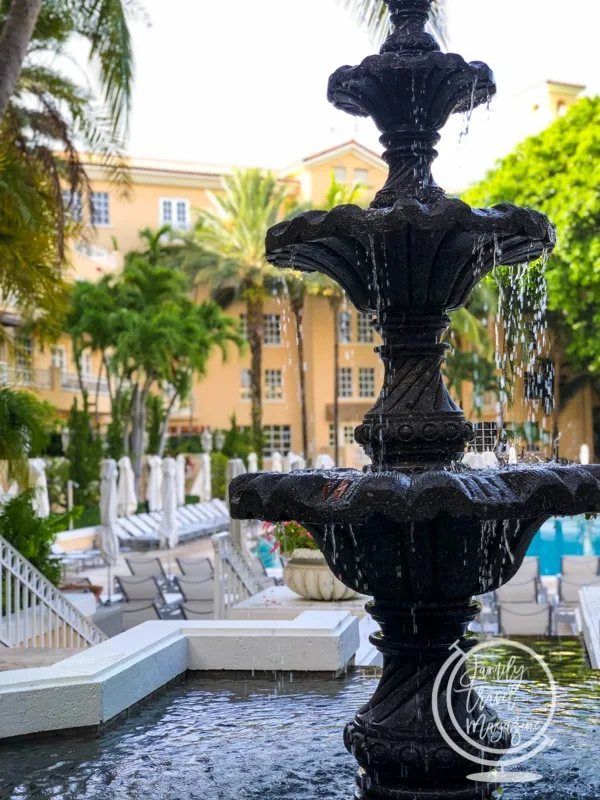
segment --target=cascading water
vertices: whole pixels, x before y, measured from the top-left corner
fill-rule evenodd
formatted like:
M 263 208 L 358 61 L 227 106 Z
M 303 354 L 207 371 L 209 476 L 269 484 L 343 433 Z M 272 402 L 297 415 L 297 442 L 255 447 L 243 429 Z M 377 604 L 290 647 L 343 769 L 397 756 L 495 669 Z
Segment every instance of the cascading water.
M 250 474 L 235 479 L 230 487 L 232 517 L 276 521 L 298 520 L 312 533 L 336 576 L 351 589 L 374 597 L 367 609 L 382 628 L 371 640 L 384 655 L 384 674 L 376 693 L 345 729 L 345 744 L 358 761 L 356 799 L 466 800 L 490 796 L 495 787 L 468 781 L 474 765 L 447 742 L 459 739 L 475 720 L 461 693 L 439 695 L 439 726 L 432 709 L 433 685 L 451 646 L 467 651 L 477 643 L 466 631 L 479 609 L 472 597 L 499 588 L 516 574 L 534 535 L 548 516 L 600 511 L 600 467 L 510 465 L 501 469 L 474 471 L 458 464 L 474 431 L 444 385 L 441 370 L 447 347 L 443 338 L 449 324 L 448 313 L 464 306 L 477 283 L 494 269 L 527 264 L 548 254 L 555 242 L 554 228 L 541 213 L 507 204 L 477 210 L 445 194 L 430 174 L 439 133 L 452 113 L 468 113 L 488 100 L 496 92 L 492 73 L 483 62 L 466 63 L 459 55 L 441 53 L 435 40 L 424 31 L 432 0 L 386 0 L 395 29 L 379 52 L 356 67 L 343 66 L 329 78 L 329 100 L 350 115 L 371 116 L 380 130 L 390 177 L 368 209 L 345 205 L 328 212 L 312 211 L 272 228 L 267 237 L 267 259 L 277 267 L 323 273 L 337 281 L 357 308 L 371 315 L 384 344 L 377 349 L 386 369 L 381 395 L 354 434 L 373 462 L 369 469 Z M 486 720 L 469 752 L 476 757 L 486 748 L 498 760 L 511 740 L 507 731 L 493 738 L 489 732 L 499 721 L 482 703 Z M 514 324 L 505 307 L 504 324 Z M 462 686 L 469 682 L 463 667 Z

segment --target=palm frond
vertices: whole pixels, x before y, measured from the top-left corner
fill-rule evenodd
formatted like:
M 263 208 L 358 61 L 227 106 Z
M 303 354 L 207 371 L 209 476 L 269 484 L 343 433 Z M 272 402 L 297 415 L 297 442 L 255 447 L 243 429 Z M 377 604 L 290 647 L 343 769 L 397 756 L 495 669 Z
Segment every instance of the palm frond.
M 338 0 L 356 19 L 360 26 L 367 31 L 374 45 L 379 48 L 392 30 L 387 5 L 383 0 Z M 433 0 L 430 24 L 432 31 L 442 43 L 446 45 L 446 33 L 445 0 Z

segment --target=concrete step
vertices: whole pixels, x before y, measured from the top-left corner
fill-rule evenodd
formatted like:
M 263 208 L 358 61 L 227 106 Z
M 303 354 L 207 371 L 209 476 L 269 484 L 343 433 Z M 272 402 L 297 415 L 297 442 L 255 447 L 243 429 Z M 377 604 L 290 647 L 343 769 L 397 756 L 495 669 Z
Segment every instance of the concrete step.
M 0 650 L 0 671 L 5 671 L 50 666 L 79 653 L 83 652 L 85 648 L 6 648 L 2 647 Z

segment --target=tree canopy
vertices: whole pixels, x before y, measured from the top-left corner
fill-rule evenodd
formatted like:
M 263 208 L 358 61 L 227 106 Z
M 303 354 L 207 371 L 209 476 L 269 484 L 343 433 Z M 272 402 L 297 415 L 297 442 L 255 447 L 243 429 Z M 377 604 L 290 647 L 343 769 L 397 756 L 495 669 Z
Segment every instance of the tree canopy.
M 595 378 L 600 375 L 600 191 L 600 98 L 584 98 L 575 103 L 565 116 L 558 119 L 540 134 L 527 139 L 488 173 L 482 182 L 465 194 L 464 199 L 472 205 L 487 206 L 502 202 L 509 202 L 534 208 L 546 214 L 557 227 L 558 244 L 547 265 L 549 321 L 559 337 L 572 368 Z

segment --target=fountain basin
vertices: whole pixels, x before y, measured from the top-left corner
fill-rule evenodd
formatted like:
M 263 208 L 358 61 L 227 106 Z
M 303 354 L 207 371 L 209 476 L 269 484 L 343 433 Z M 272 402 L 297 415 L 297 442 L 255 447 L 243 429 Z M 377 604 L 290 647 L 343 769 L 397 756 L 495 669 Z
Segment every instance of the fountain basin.
M 334 601 L 349 600 L 356 597 L 357 593 L 338 580 L 329 567 L 324 556 L 321 551 L 310 550 L 306 548 L 297 548 L 285 565 L 283 572 L 284 584 L 299 596 L 309 600 L 326 601 Z
M 514 466 L 493 470 L 398 472 L 359 472 L 355 470 L 297 471 L 289 475 L 277 473 L 249 474 L 235 478 L 230 487 L 232 517 L 277 520 L 295 519 L 307 528 L 315 538 L 330 567 L 339 580 L 356 592 L 403 604 L 454 603 L 499 588 L 516 574 L 535 534 L 548 517 L 593 512 L 600 508 L 600 466 Z

